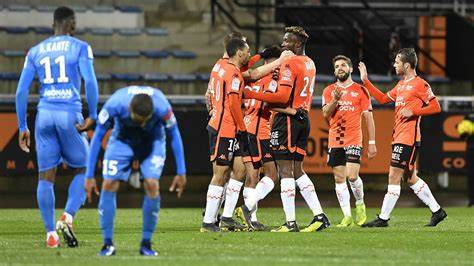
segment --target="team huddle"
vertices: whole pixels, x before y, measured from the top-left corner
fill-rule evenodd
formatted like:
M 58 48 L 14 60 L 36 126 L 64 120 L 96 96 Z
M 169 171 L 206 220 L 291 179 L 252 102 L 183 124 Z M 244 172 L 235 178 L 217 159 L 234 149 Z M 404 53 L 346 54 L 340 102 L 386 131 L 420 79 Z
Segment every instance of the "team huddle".
M 58 7 L 54 13 L 54 35 L 30 49 L 26 57 L 16 93 L 16 106 L 19 128 L 19 145 L 24 152 L 30 152 L 30 132 L 26 122 L 27 100 L 30 86 L 36 74 L 40 83 L 40 96 L 35 126 L 35 135 L 39 174 L 37 200 L 46 231 L 46 246 L 56 249 L 60 244 L 59 231 L 70 248 L 79 246 L 73 227 L 73 220 L 81 205 L 94 194 L 99 195 L 98 214 L 104 242 L 98 254 L 103 257 L 117 254 L 113 240 L 117 193 L 121 181 L 127 181 L 130 177 L 132 158 L 140 160 L 141 180 L 144 186 L 142 238 L 139 247 L 139 254 L 146 256 L 158 256 L 151 243 L 160 210 L 159 182 L 166 157 L 166 140 L 170 141 L 176 163 L 177 174 L 169 188 L 180 197 L 186 186 L 186 172 L 182 140 L 171 105 L 159 89 L 146 86 L 131 86 L 119 89 L 110 96 L 97 116 L 98 86 L 94 71 L 92 49 L 87 43 L 71 36 L 76 28 L 75 12 L 67 7 Z M 209 122 L 207 126 L 213 174 L 208 190 L 201 232 L 238 231 L 250 230 L 280 232 L 313 232 L 323 230 L 331 225 L 320 203 L 313 183 L 304 170 L 303 166 L 310 129 L 309 115 L 316 78 L 316 66 L 312 59 L 305 55 L 305 46 L 308 36 L 302 27 L 286 27 L 282 44 L 271 46 L 250 58 L 249 47 L 244 36 L 234 31 L 224 39 L 225 53 L 212 69 L 206 94 Z M 428 226 L 435 226 L 448 216 L 436 201 L 426 183 L 416 175 L 415 163 L 421 140 L 419 125 L 421 116 L 440 112 L 440 106 L 428 83 L 415 74 L 417 59 L 413 49 L 401 49 L 397 55 L 394 66 L 403 79 L 385 95 L 371 84 L 364 63 L 358 63 L 363 86 L 352 81 L 353 64 L 349 58 L 341 55 L 334 57 L 333 64 L 336 82 L 323 91 L 323 114 L 329 125 L 328 165 L 333 169 L 336 192 L 344 217 L 338 226 L 386 227 L 400 193 L 400 181 L 405 179 L 415 193 L 431 210 L 432 216 Z M 370 99 L 372 95 L 380 104 L 395 102 L 395 121 L 388 189 L 379 216 L 373 221 L 366 223 L 363 182 L 359 175 L 360 163 L 363 153 L 361 121 L 363 116 L 368 128 L 367 155 L 369 159 L 376 157 L 375 128 Z M 272 229 L 257 220 L 257 206 L 273 189 L 280 179 L 282 205 L 286 219 L 282 226 Z M 55 203 L 54 186 L 57 165 L 66 162 L 75 172 L 68 191 L 67 203 L 59 221 L 55 224 Z M 300 230 L 296 220 L 295 205 L 296 185 L 315 218 Z M 101 166 L 103 179 L 101 193 L 97 188 L 94 174 L 101 145 L 108 129 L 112 129 Z M 84 79 L 89 117 L 82 118 L 81 79 Z M 352 217 L 347 179 L 356 203 L 356 216 Z M 95 131 L 89 147 L 85 132 L 96 123 Z M 243 185 L 244 205 L 236 206 Z M 262 66 L 252 69 L 252 65 L 262 58 L 265 62 Z M 219 209 L 224 202 L 222 214 Z
M 305 46 L 308 36 L 302 27 L 295 26 L 286 28 L 281 46 L 271 46 L 251 58 L 245 36 L 236 32 L 229 34 L 224 41 L 225 53 L 213 67 L 206 95 L 210 120 L 207 127 L 209 135 L 210 159 L 213 169 L 213 176 L 209 185 L 201 232 L 237 231 L 250 230 L 264 231 L 271 229 L 258 221 L 256 214 L 258 202 L 266 197 L 274 187 L 276 181 L 280 180 L 281 198 L 286 220 L 282 226 L 270 230 L 274 232 L 312 232 L 322 230 L 330 226 L 330 221 L 323 211 L 312 181 L 304 171 L 303 165 L 310 129 L 309 116 L 316 77 L 316 68 L 312 59 L 305 55 Z M 358 66 L 364 86 L 352 81 L 353 64 L 347 56 L 336 55 L 332 61 L 336 82 L 325 88 L 322 97 L 323 115 L 329 125 L 328 166 L 332 167 L 335 180 L 335 190 L 344 217 L 336 227 L 346 227 L 356 225 L 364 227 L 386 227 L 391 213 L 400 194 L 400 181 L 405 179 L 415 193 L 431 210 L 432 216 L 427 226 L 435 226 L 448 216 L 437 202 L 426 183 L 416 175 L 415 165 L 421 138 L 419 125 L 421 116 L 441 112 L 440 106 L 428 83 L 416 75 L 417 56 L 413 49 L 401 49 L 397 54 L 394 65 L 395 69 L 404 79 L 385 95 L 370 83 L 364 63 L 360 62 Z M 395 102 L 396 119 L 392 144 L 392 158 L 389 173 L 389 184 L 380 213 L 375 220 L 368 223 L 365 208 L 363 182 L 359 175 L 360 164 L 363 153 L 361 118 L 365 120 L 368 132 L 367 155 L 369 160 L 376 156 L 375 127 L 370 99 L 371 95 L 381 104 Z M 296 221 L 295 208 L 296 185 L 314 216 L 313 220 L 301 231 Z M 352 217 L 347 179 L 355 199 L 356 215 Z M 265 59 L 264 65 L 255 69 L 248 69 L 259 59 Z M 241 189 L 243 185 L 244 205 L 236 206 Z M 245 115 L 240 111 L 243 100 L 245 108 Z M 218 214 L 223 203 L 222 215 Z

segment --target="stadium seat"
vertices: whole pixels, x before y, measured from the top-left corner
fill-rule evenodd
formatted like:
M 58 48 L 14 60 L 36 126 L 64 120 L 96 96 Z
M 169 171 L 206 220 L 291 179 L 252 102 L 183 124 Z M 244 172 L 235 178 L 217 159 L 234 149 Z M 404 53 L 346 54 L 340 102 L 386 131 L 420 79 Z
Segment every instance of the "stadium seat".
M 7 57 L 25 57 L 26 55 L 26 51 L 18 50 L 16 50 L 6 49 L 2 51 L 2 54 Z
M 0 80 L 18 80 L 20 76 L 20 73 L 10 72 L 0 72 Z
M 108 73 L 98 73 L 97 72 L 96 77 L 99 81 L 108 81 L 112 80 L 112 75 Z
M 141 35 L 142 33 L 141 29 L 137 29 L 131 28 L 133 29 L 125 28 L 123 29 L 119 29 L 117 30 L 120 35 L 127 36 L 134 36 Z
M 141 80 L 141 76 L 140 74 L 132 73 L 131 74 L 127 73 L 112 73 L 111 75 L 113 80 L 122 81 L 137 81 Z
M 144 81 L 149 81 L 153 82 L 160 81 L 167 81 L 169 80 L 169 76 L 168 74 L 158 73 L 147 73 L 143 74 Z
M 209 81 L 210 77 L 210 73 L 197 73 L 196 75 L 199 80 L 206 81 L 206 82 Z
M 145 28 L 145 33 L 149 35 L 158 36 L 168 36 L 169 34 L 168 30 L 163 28 Z
M 450 79 L 446 77 L 434 76 L 425 76 L 421 77 L 423 78 L 429 83 L 449 83 L 450 81 Z
M 146 57 L 153 58 L 167 58 L 170 54 L 170 52 L 168 51 L 150 50 L 144 50 L 146 51 L 141 51 L 142 55 Z
M 171 74 L 171 76 L 172 80 L 180 82 L 192 81 L 196 81 L 197 80 L 197 76 L 194 74 Z
M 25 27 L 4 27 L 4 28 L 7 33 L 14 34 L 25 34 L 29 32 L 29 28 Z
M 118 56 L 118 57 L 127 58 L 135 58 L 140 56 L 140 52 L 139 51 L 121 50 L 116 50 L 118 51 L 114 51 L 114 54 Z
M 335 77 L 333 75 L 317 74 L 316 75 L 316 82 L 330 83 L 335 81 Z
M 57 7 L 58 6 L 46 5 L 38 5 L 34 7 L 36 8 L 35 9 L 40 12 L 46 12 L 51 13 L 55 11 Z
M 136 6 L 124 5 L 117 5 L 116 8 L 122 12 L 127 13 L 141 13 L 142 11 L 142 9 Z
M 10 11 L 27 12 L 31 10 L 31 6 L 27 5 L 13 4 L 11 5 L 10 5 L 6 8 Z
M 53 35 L 54 33 L 54 29 L 51 27 L 32 27 L 31 29 L 37 34 Z
M 88 31 L 87 32 L 92 34 L 93 35 L 112 35 L 114 34 L 114 30 L 109 28 L 90 28 L 86 30 Z
M 194 52 L 190 51 L 182 50 L 174 50 L 170 52 L 175 58 L 188 59 L 193 59 L 197 57 L 197 56 Z
M 109 50 L 93 50 L 94 57 L 103 58 L 108 58 L 112 56 L 112 52 Z

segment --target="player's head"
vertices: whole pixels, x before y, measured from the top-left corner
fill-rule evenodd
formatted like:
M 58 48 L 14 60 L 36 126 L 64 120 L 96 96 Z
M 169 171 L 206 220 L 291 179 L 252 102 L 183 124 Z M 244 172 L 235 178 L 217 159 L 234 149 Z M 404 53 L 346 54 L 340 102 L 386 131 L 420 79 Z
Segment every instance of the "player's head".
M 76 18 L 74 10 L 68 7 L 64 6 L 60 6 L 55 10 L 54 15 L 54 20 L 53 27 L 55 30 L 58 29 L 65 32 L 65 33 L 70 34 L 74 33 L 76 26 Z
M 223 42 L 224 50 L 231 39 L 241 39 L 246 42 L 246 38 L 243 34 L 239 32 L 233 31 L 225 36 Z
M 279 58 L 282 52 L 282 48 L 277 45 L 272 45 L 265 48 L 264 49 L 261 53 L 262 60 L 263 58 L 267 64 Z
M 236 60 L 239 65 L 244 65 L 249 61 L 250 55 L 250 50 L 248 45 L 244 40 L 240 39 L 236 39 L 234 38 L 229 41 L 226 46 L 226 51 L 229 57 Z
M 412 48 L 402 48 L 397 52 L 395 60 L 394 65 L 393 65 L 396 71 L 396 74 L 401 75 L 405 74 L 408 71 L 417 69 L 416 68 L 418 59 L 415 50 Z
M 133 97 L 129 106 L 129 110 L 131 114 L 131 118 L 133 122 L 142 126 L 143 127 L 146 123 L 152 116 L 154 108 L 152 98 L 147 94 L 138 94 Z
M 334 74 L 337 79 L 342 82 L 346 81 L 350 76 L 353 70 L 353 67 L 351 59 L 343 55 L 336 55 L 332 60 L 333 65 L 334 69 Z
M 293 26 L 289 27 L 285 27 L 285 34 L 283 38 L 283 41 L 281 45 L 284 51 L 285 50 L 289 50 L 296 54 L 302 54 L 304 51 L 307 40 L 309 36 L 308 35 L 302 27 L 298 26 Z

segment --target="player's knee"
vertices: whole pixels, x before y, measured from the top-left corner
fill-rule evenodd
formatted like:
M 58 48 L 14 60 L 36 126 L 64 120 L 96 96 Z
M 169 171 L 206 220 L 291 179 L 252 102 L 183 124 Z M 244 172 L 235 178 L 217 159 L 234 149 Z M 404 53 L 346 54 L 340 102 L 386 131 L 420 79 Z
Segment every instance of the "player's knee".
M 112 192 L 117 192 L 119 187 L 119 181 L 108 179 L 104 179 L 103 183 L 102 184 L 102 189 L 103 191 Z
M 156 198 L 159 194 L 159 183 L 157 179 L 144 178 L 144 189 L 147 196 L 151 198 Z
M 39 172 L 39 180 L 42 180 L 47 181 L 53 183 L 55 182 L 56 172 L 56 168 L 52 168 L 45 171 Z

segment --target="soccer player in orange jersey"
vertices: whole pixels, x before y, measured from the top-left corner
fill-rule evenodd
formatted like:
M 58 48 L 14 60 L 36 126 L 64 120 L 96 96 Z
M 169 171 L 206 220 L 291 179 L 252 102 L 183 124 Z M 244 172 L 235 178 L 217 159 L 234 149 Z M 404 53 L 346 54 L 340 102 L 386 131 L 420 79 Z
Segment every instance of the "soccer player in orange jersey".
M 359 62 L 359 68 L 362 81 L 371 94 L 379 103 L 383 104 L 391 102 L 395 102 L 395 123 L 393 133 L 391 163 L 389 171 L 388 188 L 382 204 L 381 212 L 375 220 L 363 225 L 363 227 L 387 227 L 390 215 L 399 197 L 401 189 L 400 184 L 402 179 L 406 180 L 415 193 L 430 209 L 432 213 L 431 221 L 426 226 L 435 226 L 447 217 L 446 213 L 437 202 L 426 183 L 418 176 L 414 167 L 420 146 L 421 137 L 420 126 L 421 116 L 430 115 L 439 113 L 441 109 L 437 99 L 428 83 L 416 75 L 417 56 L 414 49 L 410 48 L 404 48 L 399 51 L 395 59 L 394 67 L 397 74 L 403 76 L 403 79 L 391 90 L 385 94 L 380 91 L 369 82 L 367 71 L 363 62 Z
M 272 113 L 266 103 L 253 99 L 245 99 L 245 113 L 244 120 L 248 132 L 249 140 L 249 150 L 243 154 L 245 165 L 247 171 L 245 186 L 243 191 L 244 203 L 251 209 L 256 209 L 258 201 L 264 198 L 274 188 L 274 184 L 278 179 L 276 166 L 272 154 L 270 142 L 271 117 Z M 259 92 L 272 93 L 276 91 L 277 85 L 277 81 L 272 78 L 272 73 L 246 86 L 246 88 Z M 246 220 L 241 207 L 237 208 L 235 212 L 237 216 L 246 224 L 253 229 L 259 231 L 267 230 L 265 226 L 257 220 L 256 211 L 252 213 L 249 221 Z M 274 45 L 265 49 L 262 58 L 265 59 L 265 64 L 268 64 L 279 58 L 282 52 L 279 46 Z M 259 180 L 260 168 L 262 168 L 265 176 Z
M 375 157 L 377 151 L 375 144 L 375 128 L 370 97 L 365 88 L 358 84 L 352 81 L 351 74 L 353 70 L 352 61 L 347 56 L 339 55 L 332 59 L 334 70 L 334 74 L 337 81 L 324 89 L 322 97 L 323 115 L 329 122 L 329 131 L 328 160 L 327 164 L 332 167 L 335 180 L 335 189 L 344 217 L 338 227 L 346 227 L 354 224 L 361 225 L 365 223 L 366 219 L 366 214 L 364 200 L 363 181 L 359 176 L 361 153 L 362 155 L 362 138 L 361 117 L 363 116 L 366 122 L 368 129 L 368 158 L 371 159 Z M 354 222 L 352 217 L 350 203 L 350 196 L 346 179 L 349 179 L 350 186 L 356 201 L 356 218 Z
M 200 232 L 216 232 L 220 231 L 214 221 L 219 208 L 223 190 L 223 186 L 229 173 L 233 156 L 236 133 L 241 136 L 240 140 L 244 150 L 248 147 L 248 139 L 241 109 L 242 95 L 242 89 L 244 85 L 243 78 L 239 68 L 249 60 L 249 48 L 247 44 L 244 40 L 234 38 L 228 42 L 226 49 L 229 59 L 221 65 L 216 65 L 212 70 L 209 84 L 212 97 L 212 104 L 213 112 L 207 127 L 209 134 L 210 150 L 211 154 L 210 159 L 213 166 L 213 176 L 208 189 L 206 208 L 202 226 Z
M 306 153 L 306 149 L 310 128 L 308 115 L 311 105 L 316 73 L 316 68 L 312 59 L 305 55 L 305 46 L 308 36 L 302 27 L 295 26 L 285 28 L 282 46 L 284 50 L 290 50 L 296 55 L 284 61 L 280 67 L 280 76 L 276 93 L 271 94 L 246 90 L 245 97 L 277 104 L 281 106 L 274 118 L 271 133 L 271 144 L 274 157 L 278 166 L 278 171 L 281 181 L 281 197 L 286 218 L 286 223 L 273 232 L 299 232 L 296 222 L 295 207 L 295 179 L 300 191 L 314 215 L 314 219 L 307 228 L 301 231 L 306 232 L 312 232 L 329 226 L 329 221 L 323 212 L 312 182 L 303 170 L 303 160 Z M 246 214 L 253 211 L 242 208 Z M 289 109 L 295 113 L 283 113 Z

